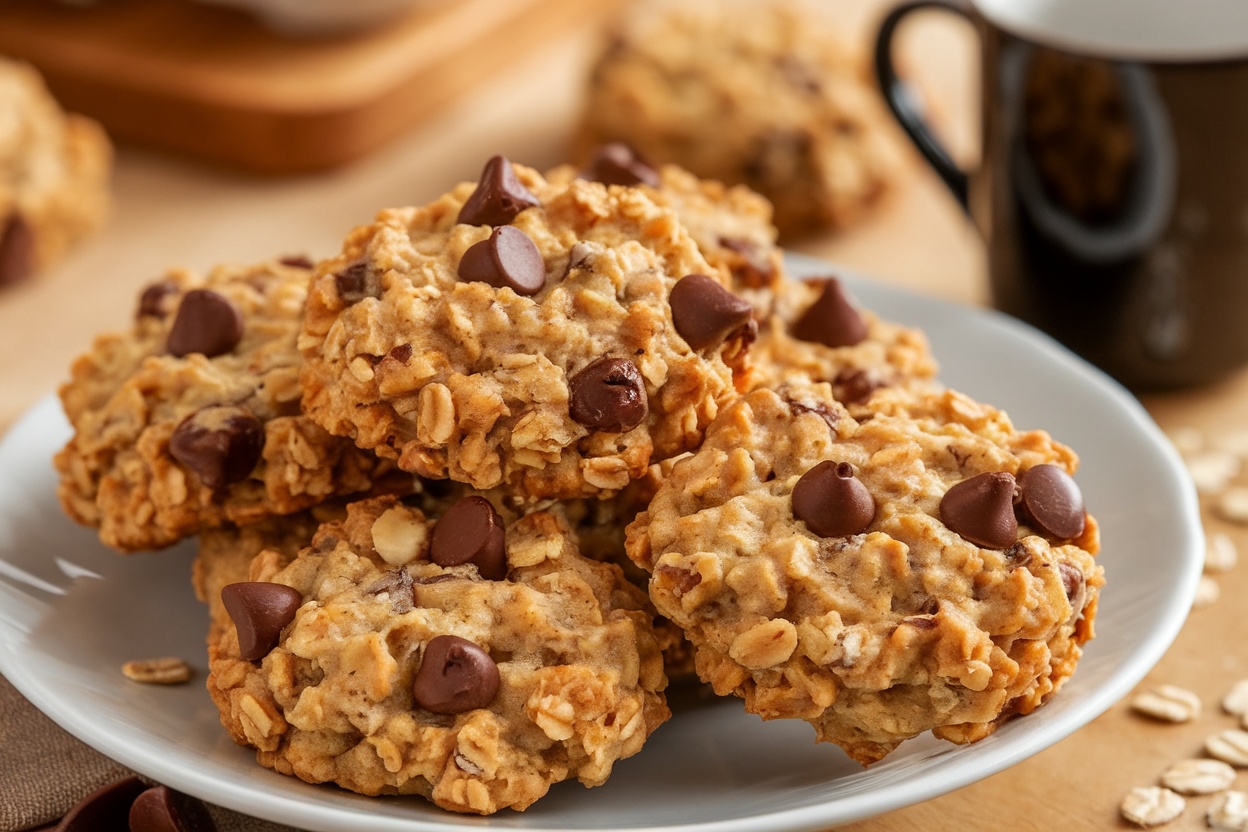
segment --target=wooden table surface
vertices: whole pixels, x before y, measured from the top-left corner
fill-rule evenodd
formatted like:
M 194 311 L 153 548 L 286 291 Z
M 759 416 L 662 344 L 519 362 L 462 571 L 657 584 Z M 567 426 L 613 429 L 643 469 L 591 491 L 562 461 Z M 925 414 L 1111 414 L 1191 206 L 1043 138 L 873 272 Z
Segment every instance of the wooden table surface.
M 579 105 L 583 69 L 594 39 L 588 31 L 543 49 L 374 155 L 330 174 L 262 180 L 122 145 L 115 175 L 116 210 L 108 228 L 77 249 L 68 261 L 33 282 L 0 294 L 0 430 L 36 401 L 52 393 L 72 360 L 98 331 L 123 326 L 131 314 L 137 290 L 173 264 L 203 269 L 219 262 L 244 262 L 286 253 L 332 254 L 349 228 L 369 220 L 378 208 L 427 201 L 458 180 L 475 179 L 485 158 L 497 152 L 539 168 L 562 162 Z M 1118 803 L 1130 787 L 1153 784 L 1167 764 L 1198 753 L 1207 734 L 1233 725 L 1215 704 L 1232 682 L 1248 676 L 1248 634 L 1237 600 L 1248 593 L 1248 564 L 1219 578 L 1223 600 L 1193 613 L 1175 645 L 1143 684 L 1176 683 L 1201 694 L 1206 710 L 1199 720 L 1178 727 L 1145 721 L 1120 702 L 1080 732 L 1007 771 L 937 799 L 846 827 L 857 832 L 898 832 L 914 830 L 1031 830 L 1128 828 L 1118 815 Z M 796 247 L 923 293 L 968 303 L 983 303 L 986 297 L 982 245 L 938 180 L 916 161 L 902 193 L 886 210 L 852 233 L 805 241 Z M 903 43 L 944 113 L 945 129 L 962 158 L 973 158 L 975 35 L 958 24 L 923 20 Z M 1232 430 L 1248 416 L 1247 374 L 1221 386 L 1146 399 L 1145 404 L 1163 428 L 1198 427 L 1214 435 Z M 866 32 L 881 3 L 876 0 L 840 1 L 851 30 Z M 1190 798 L 1187 813 L 1168 829 L 1203 829 L 1208 798 Z M 1210 520 L 1210 529 L 1227 530 L 1248 554 L 1248 534 Z M 1248 774 L 1240 773 L 1235 787 L 1248 790 Z

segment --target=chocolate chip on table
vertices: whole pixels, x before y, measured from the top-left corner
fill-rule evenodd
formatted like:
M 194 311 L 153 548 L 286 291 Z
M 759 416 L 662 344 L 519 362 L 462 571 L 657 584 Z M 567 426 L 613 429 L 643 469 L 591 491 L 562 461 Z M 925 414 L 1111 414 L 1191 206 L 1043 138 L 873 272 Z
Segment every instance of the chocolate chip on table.
M 986 472 L 957 483 L 947 491 L 940 503 L 940 518 L 948 528 L 974 544 L 991 549 L 1005 549 L 1017 540 L 1017 524 L 1013 504 L 1016 485 L 1013 475 L 1007 472 Z
M 136 777 L 128 777 L 93 791 L 74 805 L 55 828 L 57 832 L 100 832 L 104 830 L 123 830 L 127 828 L 130 809 L 134 801 L 149 787 Z
M 292 621 L 303 600 L 302 594 L 292 587 L 270 582 L 241 582 L 227 585 L 221 590 L 221 599 L 236 628 L 241 658 L 248 661 L 256 661 L 264 658 L 279 642 L 282 630 Z
M 800 340 L 818 343 L 835 348 L 855 345 L 866 339 L 868 332 L 867 327 L 860 314 L 847 297 L 839 280 L 833 277 L 820 279 L 823 286 L 821 294 L 814 302 L 790 328 L 790 333 Z
M 207 488 L 217 489 L 246 479 L 255 468 L 262 455 L 265 439 L 264 427 L 259 420 L 238 408 L 226 407 L 209 407 L 187 416 L 174 430 L 169 441 L 169 453 L 175 460 L 196 473 Z
M 462 499 L 449 508 L 433 528 L 430 543 L 430 560 L 440 566 L 447 567 L 470 563 L 476 566 L 482 577 L 488 580 L 500 580 L 506 575 L 506 557 L 504 524 L 502 518 L 488 500 L 479 496 L 470 496 Z
M 380 283 L 367 261 L 359 261 L 348 266 L 334 274 L 335 287 L 342 300 L 348 304 L 354 304 L 368 297 L 379 297 L 381 292 Z
M 0 287 L 18 283 L 30 277 L 35 272 L 35 258 L 34 235 L 28 222 L 19 213 L 13 213 L 8 216 L 0 230 Z
M 172 790 L 165 786 L 159 785 L 148 789 L 139 795 L 131 807 L 128 818 L 130 832 L 215 832 L 216 827 L 204 804 L 194 797 Z
M 803 521 L 816 534 L 822 537 L 841 537 L 859 534 L 866 530 L 874 518 L 876 508 L 874 500 L 867 488 L 854 474 L 851 463 L 826 460 L 812 467 L 799 479 L 792 492 L 792 505 L 794 516 Z
M 413 681 L 413 696 L 418 706 L 435 713 L 456 714 L 488 706 L 497 693 L 500 683 L 499 671 L 496 664 L 487 653 L 471 641 L 456 636 L 442 635 L 432 639 L 425 648 L 422 661 Z
M 1077 484 L 1061 467 L 1051 464 L 1039 464 L 1025 471 L 1018 479 L 1019 506 L 1025 520 L 1049 537 L 1061 540 L 1067 540 L 1079 537 L 1084 531 L 1086 514 L 1082 494 Z
M 603 357 L 593 362 L 570 378 L 569 414 L 574 421 L 592 430 L 620 433 L 630 430 L 645 421 L 648 410 L 647 396 L 644 381 L 638 368 L 632 361 L 622 358 Z
M 726 289 L 711 277 L 700 274 L 689 274 L 677 281 L 670 294 L 669 300 L 673 322 L 676 330 L 692 349 L 697 350 L 719 344 L 730 335 L 748 325 L 752 318 L 752 308 L 747 301 Z
M 498 154 L 486 162 L 476 189 L 463 205 L 456 222 L 475 225 L 503 226 L 509 224 L 522 210 L 541 204 L 538 199 L 517 177 L 509 160 Z
M 151 317 L 163 320 L 167 315 L 166 300 L 172 296 L 177 294 L 179 290 L 178 285 L 170 281 L 158 281 L 147 286 L 140 294 L 136 318 Z
M 494 229 L 489 238 L 470 246 L 463 254 L 458 269 L 458 275 L 461 280 L 471 282 L 483 282 L 498 288 L 510 288 L 518 294 L 528 296 L 536 294 L 544 286 L 546 278 L 545 262 L 537 247 L 528 235 L 514 226 L 502 225 Z
M 201 353 L 210 358 L 230 352 L 241 340 L 243 333 L 243 317 L 241 312 L 231 300 L 213 290 L 197 289 L 186 293 L 183 297 L 168 335 L 166 344 L 169 354 L 179 357 L 194 353 Z
M 643 184 L 658 188 L 660 184 L 660 178 L 656 170 L 627 145 L 618 141 L 604 145 L 597 150 L 582 173 L 582 177 L 608 185 L 633 186 Z

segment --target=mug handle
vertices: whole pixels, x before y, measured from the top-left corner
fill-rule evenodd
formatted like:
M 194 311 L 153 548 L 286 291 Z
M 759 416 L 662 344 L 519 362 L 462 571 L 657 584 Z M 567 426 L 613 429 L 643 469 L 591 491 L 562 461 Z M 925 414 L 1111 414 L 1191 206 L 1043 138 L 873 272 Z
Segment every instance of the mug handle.
M 925 158 L 932 166 L 964 210 L 968 210 L 968 175 L 955 162 L 933 133 L 924 119 L 921 104 L 915 97 L 911 87 L 898 77 L 893 59 L 893 41 L 897 28 L 903 19 L 911 13 L 924 8 L 940 9 L 963 17 L 969 21 L 974 21 L 969 4 L 963 0 L 908 0 L 890 11 L 880 24 L 877 34 L 874 52 L 874 67 L 879 87 L 887 104 L 901 126 Z

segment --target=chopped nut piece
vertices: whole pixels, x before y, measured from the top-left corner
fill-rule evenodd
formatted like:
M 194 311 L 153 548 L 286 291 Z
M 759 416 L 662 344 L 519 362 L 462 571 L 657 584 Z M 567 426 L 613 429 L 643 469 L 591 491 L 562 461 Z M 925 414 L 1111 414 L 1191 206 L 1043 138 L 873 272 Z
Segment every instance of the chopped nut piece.
M 1204 566 L 1204 572 L 1209 573 L 1224 573 L 1234 568 L 1238 559 L 1238 551 L 1236 545 L 1231 537 L 1223 533 L 1213 533 L 1208 538 Z
M 1203 759 L 1186 759 L 1174 763 L 1162 774 L 1161 781 L 1164 786 L 1180 794 L 1189 795 L 1211 794 L 1228 789 L 1235 780 L 1236 772 L 1230 765 L 1219 760 Z
M 1158 826 L 1172 821 L 1181 815 L 1185 808 L 1185 801 L 1180 795 L 1164 787 L 1136 787 L 1129 792 L 1123 800 L 1120 809 L 1124 818 L 1142 827 L 1148 828 Z
M 1201 702 L 1196 694 L 1177 686 L 1169 685 L 1162 685 L 1154 689 L 1137 694 L 1131 701 L 1131 707 L 1135 711 L 1160 720 L 1175 723 L 1187 722 L 1199 715 L 1201 710 Z
M 392 566 L 401 566 L 409 562 L 421 552 L 425 545 L 427 534 L 426 524 L 418 521 L 408 510 L 400 506 L 389 509 L 378 517 L 371 530 L 373 544 L 379 556 Z
M 1248 794 L 1240 791 L 1228 791 L 1214 799 L 1207 811 L 1206 818 L 1209 827 L 1216 830 L 1228 830 L 1232 832 L 1243 832 L 1248 829 Z
M 1236 729 L 1227 729 L 1207 738 L 1205 744 L 1205 750 L 1212 756 L 1239 768 L 1248 767 L 1248 731 Z
M 154 659 L 129 661 L 122 665 L 121 671 L 127 678 L 140 683 L 169 685 L 187 682 L 192 677 L 192 669 L 184 660 L 174 657 L 164 657 Z

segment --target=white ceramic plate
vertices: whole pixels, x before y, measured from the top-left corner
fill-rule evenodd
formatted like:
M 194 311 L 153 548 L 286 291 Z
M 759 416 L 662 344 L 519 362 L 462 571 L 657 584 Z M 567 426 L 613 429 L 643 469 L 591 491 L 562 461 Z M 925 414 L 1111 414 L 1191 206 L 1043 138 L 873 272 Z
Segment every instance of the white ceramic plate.
M 861 301 L 884 316 L 926 329 L 949 385 L 1006 409 L 1020 428 L 1043 427 L 1082 454 L 1078 483 L 1102 527 L 1107 585 L 1101 597 L 1097 631 L 1074 677 L 1051 703 L 973 746 L 957 747 L 927 737 L 908 742 L 883 762 L 864 771 L 832 746 L 814 744 L 812 728 L 798 721 L 764 723 L 730 700 L 682 713 L 658 731 L 641 753 L 619 764 L 608 785 L 591 790 L 563 783 L 524 814 L 504 812 L 487 820 L 444 813 L 417 799 L 367 799 L 329 787 L 315 787 L 261 768 L 225 735 L 201 683 L 175 688 L 146 687 L 125 680 L 117 668 L 128 659 L 177 654 L 195 661 L 203 681 L 206 616 L 188 586 L 189 546 L 153 555 L 119 556 L 101 548 L 92 532 L 75 527 L 59 513 L 50 458 L 69 433 L 56 401 L 44 400 L 17 424 L 0 446 L 0 672 L 60 725 L 110 757 L 177 789 L 253 815 L 320 832 L 405 832 L 489 827 L 540 830 L 706 830 L 752 832 L 820 829 L 898 808 L 956 789 L 1017 763 L 1072 733 L 1126 694 L 1161 656 L 1181 627 L 1195 592 L 1203 551 L 1198 505 L 1180 461 L 1146 413 L 1121 388 L 1047 339 L 1001 315 L 939 302 L 858 279 L 848 282 Z M 790 262 L 798 273 L 829 268 L 796 256 Z

